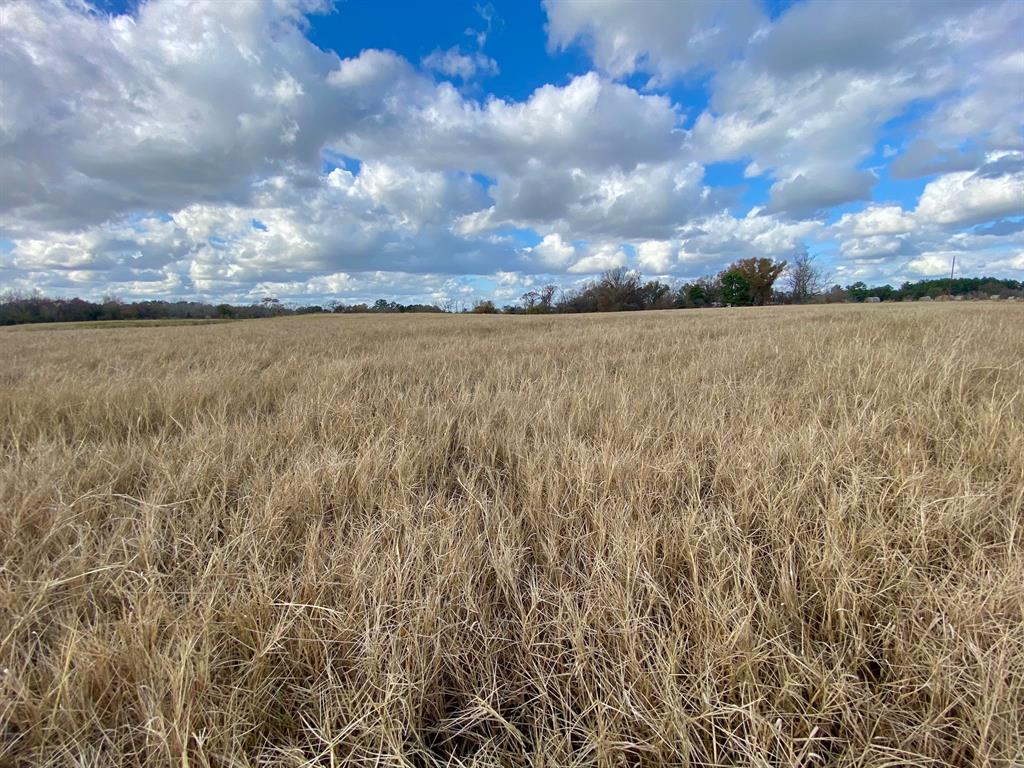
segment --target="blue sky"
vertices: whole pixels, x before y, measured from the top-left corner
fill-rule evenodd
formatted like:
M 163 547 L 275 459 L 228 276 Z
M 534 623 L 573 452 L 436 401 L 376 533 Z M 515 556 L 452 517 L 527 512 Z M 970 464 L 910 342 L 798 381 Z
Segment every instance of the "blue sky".
M 12 0 L 0 20 L 0 288 L 82 296 L 191 297 L 246 302 L 271 293 L 286 300 L 511 300 L 547 281 L 568 285 L 621 265 L 674 283 L 718 271 L 735 259 L 755 255 L 784 260 L 809 251 L 836 282 L 894 283 L 945 274 L 954 254 L 963 273 L 1024 276 L 1024 53 L 1019 41 L 1024 5 L 1013 2 L 854 2 L 849 0 L 640 2 L 621 0 L 461 3 L 288 0 L 172 0 L 79 2 Z

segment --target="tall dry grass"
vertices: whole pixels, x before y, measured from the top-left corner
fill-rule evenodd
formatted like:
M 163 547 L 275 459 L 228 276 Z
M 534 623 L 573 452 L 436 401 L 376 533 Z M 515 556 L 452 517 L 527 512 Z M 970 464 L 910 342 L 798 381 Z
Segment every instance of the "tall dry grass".
M 575 317 L 312 317 L 205 326 L 0 332 L 0 762 L 29 766 L 645 765 L 864 766 L 1010 765 L 1024 758 L 1024 306 L 951 304 L 702 311 Z

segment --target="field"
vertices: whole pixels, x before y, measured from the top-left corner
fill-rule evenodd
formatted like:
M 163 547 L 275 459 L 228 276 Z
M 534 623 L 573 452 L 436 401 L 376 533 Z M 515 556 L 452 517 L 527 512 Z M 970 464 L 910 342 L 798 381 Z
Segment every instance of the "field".
M 7 330 L 7 332 L 33 332 L 42 331 L 92 329 L 111 330 L 117 328 L 135 327 L 142 328 L 154 328 L 168 326 L 191 325 L 201 325 L 232 322 L 228 319 L 199 319 L 177 318 L 155 319 L 107 320 L 71 322 L 25 324 Z
M 77 329 L 59 333 L 0 332 L 0 762 L 30 766 L 633 766 L 968 766 L 1021 764 L 1024 746 L 1024 305 L 953 303 L 677 311 L 587 316 L 316 316 L 154 328 Z

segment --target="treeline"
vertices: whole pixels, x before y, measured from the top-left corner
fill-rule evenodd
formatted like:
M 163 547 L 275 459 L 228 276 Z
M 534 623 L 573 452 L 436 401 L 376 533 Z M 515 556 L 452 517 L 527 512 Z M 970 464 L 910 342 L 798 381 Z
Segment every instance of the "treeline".
M 904 283 L 898 288 L 888 285 L 870 287 L 862 282 L 828 287 L 826 278 L 810 256 L 802 255 L 789 263 L 760 258 L 738 260 L 720 273 L 673 286 L 657 280 L 644 281 L 638 272 L 619 267 L 582 286 L 564 289 L 552 284 L 522 294 L 519 303 L 497 307 L 492 300 L 479 300 L 471 310 L 448 300 L 443 307 L 431 304 L 403 304 L 379 298 L 374 304 L 359 303 L 351 305 L 333 301 L 325 305 L 286 305 L 270 295 L 251 305 L 212 304 L 189 301 L 153 301 L 125 302 L 109 296 L 97 303 L 79 299 L 55 299 L 36 294 L 0 294 L 0 325 L 57 322 L 164 319 L 243 319 L 328 312 L 343 313 L 430 313 L 457 312 L 527 314 L 604 312 L 776 304 L 863 302 L 872 296 L 881 301 L 908 301 L 950 295 L 963 298 L 1024 297 L 1024 282 L 988 277 L 926 280 Z
M 973 278 L 937 279 L 903 283 L 898 289 L 888 285 L 869 287 L 862 282 L 858 282 L 840 289 L 841 300 L 861 302 L 873 295 L 882 301 L 893 301 L 916 300 L 925 297 L 935 298 L 945 295 L 959 296 L 964 298 L 987 299 L 996 296 L 1007 298 L 1014 296 L 1024 296 L 1024 283 L 1016 280 L 987 277 Z M 832 292 L 840 287 L 834 286 Z M 832 296 L 831 290 L 827 296 Z
M 440 307 L 424 304 L 401 304 L 380 299 L 373 305 L 362 304 L 348 305 L 333 301 L 327 305 L 288 305 L 271 296 L 251 305 L 213 304 L 191 301 L 164 301 L 154 300 L 126 302 L 110 296 L 97 303 L 74 297 L 70 299 L 51 298 L 38 294 L 22 294 L 10 292 L 0 296 L 0 325 L 36 323 L 124 320 L 197 319 L 246 319 L 328 312 L 443 312 Z
M 554 313 L 575 313 L 628 311 L 728 305 L 761 305 L 773 302 L 773 285 L 786 268 L 787 262 L 776 262 L 766 258 L 750 258 L 735 262 L 716 276 L 674 286 L 656 280 L 644 281 L 638 272 L 620 268 L 604 272 L 601 277 L 580 287 L 563 290 L 552 284 L 523 294 L 520 304 L 503 306 L 500 312 L 533 314 Z M 490 313 L 499 311 L 492 301 L 477 302 L 473 312 Z M 807 258 L 807 266 L 813 270 L 813 264 Z
M 655 280 L 644 282 L 639 274 L 622 268 L 606 272 L 598 279 L 576 289 L 560 289 L 553 285 L 524 293 L 518 305 L 506 305 L 499 310 L 491 301 L 479 301 L 472 311 L 479 313 L 568 313 L 786 304 L 862 302 L 872 296 L 882 301 L 905 301 L 945 295 L 967 298 L 1024 297 L 1024 282 L 989 277 L 927 280 L 903 283 L 898 289 L 888 285 L 869 287 L 860 281 L 843 287 L 837 284 L 829 287 L 827 278 L 811 256 L 800 255 L 790 263 L 761 258 L 753 258 L 737 261 L 721 272 L 674 286 Z
M 327 310 L 321 310 L 339 313 L 442 313 L 449 311 L 433 304 L 403 304 L 382 299 L 378 299 L 373 305 L 362 303 L 351 305 L 338 302 L 329 302 Z

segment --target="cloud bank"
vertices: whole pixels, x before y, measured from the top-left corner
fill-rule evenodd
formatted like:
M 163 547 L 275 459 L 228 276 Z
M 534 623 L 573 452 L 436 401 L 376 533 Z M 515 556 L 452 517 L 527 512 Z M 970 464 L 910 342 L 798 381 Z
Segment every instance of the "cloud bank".
M 437 45 L 417 62 L 390 50 L 367 49 L 346 58 L 316 46 L 309 37 L 310 24 L 344 24 L 345 9 L 299 0 L 265 0 L 248 3 L 148 0 L 130 15 L 108 15 L 82 3 L 12 1 L 0 13 L 0 285 L 57 294 L 202 297 L 246 301 L 272 290 L 285 297 L 437 299 L 452 293 L 513 296 L 549 276 L 583 276 L 622 264 L 667 277 L 693 277 L 750 254 L 785 258 L 808 249 L 819 254 L 839 280 L 895 281 L 936 274 L 955 252 L 966 270 L 1019 274 L 1024 256 L 1024 58 L 1013 30 L 1024 28 L 1024 9 L 1015 2 L 912 4 L 807 0 L 773 18 L 757 2 L 719 3 L 544 2 L 548 55 L 579 51 L 591 70 L 535 86 L 521 101 L 480 91 L 506 67 L 483 51 L 489 32 L 474 36 L 479 50 Z

